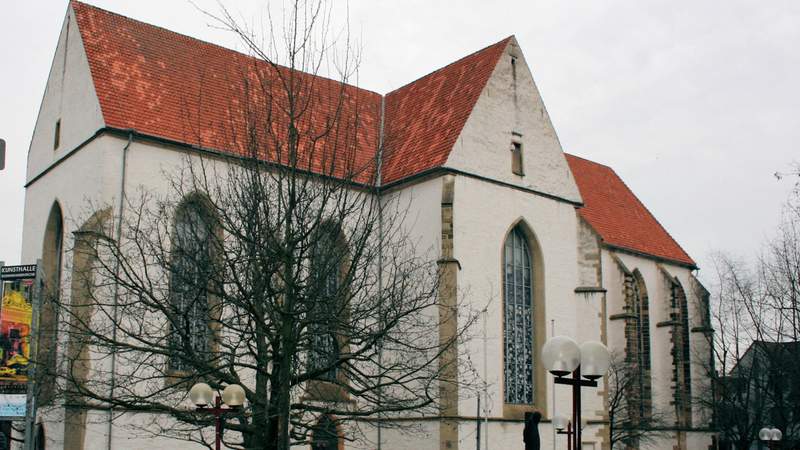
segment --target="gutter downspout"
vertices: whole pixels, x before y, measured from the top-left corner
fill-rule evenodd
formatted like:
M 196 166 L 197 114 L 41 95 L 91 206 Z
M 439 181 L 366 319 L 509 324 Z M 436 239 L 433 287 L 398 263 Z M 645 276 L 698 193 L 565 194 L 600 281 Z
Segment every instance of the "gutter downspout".
M 384 138 L 385 108 L 385 96 L 382 95 L 380 109 L 379 142 L 376 156 L 377 160 L 377 176 L 376 183 L 377 187 L 376 192 L 378 204 L 378 247 L 378 295 L 382 295 L 383 291 L 383 282 L 382 278 L 383 272 L 383 213 L 381 193 L 382 177 L 382 158 L 383 154 Z M 377 450 L 382 450 L 382 424 L 379 411 L 377 425 Z M 378 396 L 379 408 L 382 401 L 382 379 L 378 378 L 379 386 Z M 382 367 L 382 351 L 383 347 L 381 342 L 379 342 L 378 353 L 378 364 Z M 383 317 L 382 304 L 382 300 L 379 303 L 379 317 Z
M 115 281 L 113 295 L 112 320 L 113 320 L 112 337 L 111 366 L 111 373 L 109 398 L 114 399 L 116 384 L 116 350 L 118 311 L 119 273 L 119 259 L 117 258 L 115 264 Z M 124 210 L 127 160 L 127 156 L 129 148 L 133 140 L 133 129 L 128 132 L 128 139 L 126 144 L 122 150 L 121 173 L 121 177 L 119 190 L 115 231 L 116 244 L 120 246 L 121 238 L 122 219 Z M 107 446 L 108 450 L 112 450 L 112 440 L 113 426 L 114 408 L 112 403 L 109 408 L 108 416 L 107 439 Z

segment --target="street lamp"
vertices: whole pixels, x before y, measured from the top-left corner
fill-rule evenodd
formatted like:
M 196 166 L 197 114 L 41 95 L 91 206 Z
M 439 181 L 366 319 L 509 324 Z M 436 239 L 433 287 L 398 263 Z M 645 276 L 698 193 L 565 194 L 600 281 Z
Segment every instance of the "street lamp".
M 573 339 L 566 336 L 557 336 L 548 340 L 542 348 L 542 361 L 545 367 L 551 373 L 556 376 L 555 383 L 573 386 L 573 397 L 572 422 L 566 424 L 567 431 L 563 432 L 564 426 L 563 422 L 559 417 L 559 424 L 554 417 L 554 425 L 560 434 L 568 434 L 569 448 L 580 449 L 581 437 L 581 387 L 597 387 L 597 380 L 606 374 L 610 365 L 610 355 L 607 348 L 600 342 L 589 341 L 579 346 Z M 564 378 L 571 372 L 572 378 Z
M 189 390 L 189 397 L 197 412 L 211 413 L 215 418 L 215 449 L 220 450 L 222 438 L 222 421 L 224 415 L 233 412 L 238 412 L 243 405 L 245 400 L 245 392 L 243 388 L 237 384 L 233 384 L 226 386 L 221 395 L 217 395 L 214 399 L 214 393 L 211 387 L 205 383 L 197 383 Z
M 759 440 L 766 442 L 767 447 L 771 449 L 773 448 L 777 448 L 778 443 L 782 438 L 782 433 L 779 429 L 772 427 L 763 427 L 759 432 Z
M 553 427 L 555 428 L 557 434 L 562 434 L 567 435 L 568 443 L 568 450 L 572 450 L 572 436 L 573 434 L 572 425 L 569 419 L 565 416 L 559 414 L 554 416 L 552 420 Z

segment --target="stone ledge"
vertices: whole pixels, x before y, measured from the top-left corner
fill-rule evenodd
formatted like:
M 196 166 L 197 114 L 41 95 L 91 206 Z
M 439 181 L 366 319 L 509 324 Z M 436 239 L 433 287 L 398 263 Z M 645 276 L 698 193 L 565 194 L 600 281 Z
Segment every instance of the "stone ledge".
M 605 288 L 601 287 L 583 286 L 579 286 L 574 289 L 575 294 L 576 293 L 606 293 L 607 291 Z

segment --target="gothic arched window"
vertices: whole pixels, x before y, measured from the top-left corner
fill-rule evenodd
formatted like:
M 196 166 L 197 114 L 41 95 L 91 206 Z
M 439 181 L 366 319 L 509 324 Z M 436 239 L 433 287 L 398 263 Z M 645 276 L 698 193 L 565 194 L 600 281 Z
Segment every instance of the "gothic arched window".
M 314 245 L 312 256 L 312 276 L 313 286 L 310 293 L 311 299 L 309 311 L 310 323 L 308 327 L 310 338 L 309 371 L 325 370 L 315 378 L 327 381 L 335 381 L 337 377 L 337 370 L 336 365 L 340 356 L 339 344 L 337 339 L 341 284 L 342 270 L 345 252 L 339 238 L 338 228 L 332 226 L 326 226 L 318 235 Z
M 311 446 L 312 450 L 337 450 L 339 447 L 339 436 L 336 424 L 329 416 L 323 416 L 319 421 L 312 429 L 312 442 Z
M 632 319 L 629 323 L 627 350 L 628 361 L 635 367 L 637 377 L 632 387 L 631 397 L 637 406 L 635 413 L 641 421 L 651 416 L 651 373 L 649 305 L 647 290 L 642 276 L 637 269 L 630 277 L 630 295 L 628 299 L 628 306 L 632 314 Z
M 191 369 L 190 361 L 205 358 L 209 350 L 211 334 L 209 311 L 209 288 L 213 274 L 213 263 L 212 246 L 214 229 L 208 212 L 199 201 L 193 199 L 187 201 L 179 207 L 176 216 L 172 250 L 170 296 L 172 311 L 170 341 L 172 353 L 168 363 L 172 370 L 186 371 Z
M 504 246 L 503 258 L 504 298 L 504 359 L 505 403 L 528 404 L 533 403 L 534 388 L 533 383 L 533 332 L 532 259 L 527 239 L 521 227 L 517 226 L 507 236 Z
M 675 402 L 678 424 L 684 426 L 691 426 L 691 376 L 690 327 L 688 315 L 688 305 L 685 292 L 678 280 L 674 279 L 671 286 L 672 307 L 675 315 L 672 333 L 673 349 L 673 379 L 675 380 L 674 389 Z
M 39 387 L 38 401 L 47 404 L 53 399 L 55 384 L 56 355 L 58 324 L 57 305 L 61 297 L 61 281 L 63 266 L 63 250 L 64 222 L 61 208 L 57 201 L 51 207 L 46 226 L 42 250 L 42 267 L 45 282 L 44 291 L 45 295 L 41 306 L 39 328 L 39 343 L 36 355 L 30 355 L 38 360 L 40 375 L 42 375 L 42 383 Z

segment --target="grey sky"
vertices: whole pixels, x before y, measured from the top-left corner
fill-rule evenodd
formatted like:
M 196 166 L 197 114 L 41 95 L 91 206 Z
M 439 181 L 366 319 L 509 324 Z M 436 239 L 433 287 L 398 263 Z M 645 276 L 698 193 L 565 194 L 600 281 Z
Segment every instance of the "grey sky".
M 513 33 L 517 36 L 565 150 L 612 166 L 683 247 L 703 266 L 711 250 L 724 250 L 751 257 L 778 220 L 793 181 L 777 181 L 772 174 L 800 160 L 800 4 L 797 0 L 676 2 L 672 1 L 463 1 L 455 2 L 350 0 L 350 22 L 363 47 L 359 86 L 384 93 Z M 8 1 L 0 18 L 0 136 L 8 141 L 7 168 L 0 173 L 0 261 L 19 262 L 24 193 L 23 185 L 27 150 L 67 1 Z M 92 4 L 150 23 L 233 48 L 241 48 L 232 36 L 208 26 L 208 20 L 184 0 L 91 0 Z M 259 13 L 262 0 L 229 1 L 225 2 L 248 19 Z M 214 9 L 214 0 L 197 0 L 198 5 Z

